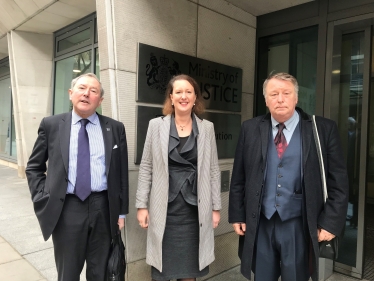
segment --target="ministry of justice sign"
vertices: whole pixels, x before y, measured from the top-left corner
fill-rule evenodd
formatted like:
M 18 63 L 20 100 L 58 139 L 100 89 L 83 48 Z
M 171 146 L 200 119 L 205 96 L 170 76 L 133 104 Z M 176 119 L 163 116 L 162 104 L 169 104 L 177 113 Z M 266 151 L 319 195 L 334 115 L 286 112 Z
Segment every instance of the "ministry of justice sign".
M 140 43 L 138 49 L 138 70 L 137 93 L 137 101 L 140 102 L 162 104 L 164 100 L 166 87 L 170 79 L 174 76 L 180 74 L 187 74 L 194 78 L 199 83 L 203 98 L 207 109 L 212 109 L 239 112 L 241 111 L 242 81 L 242 70 L 237 68 L 170 51 Z

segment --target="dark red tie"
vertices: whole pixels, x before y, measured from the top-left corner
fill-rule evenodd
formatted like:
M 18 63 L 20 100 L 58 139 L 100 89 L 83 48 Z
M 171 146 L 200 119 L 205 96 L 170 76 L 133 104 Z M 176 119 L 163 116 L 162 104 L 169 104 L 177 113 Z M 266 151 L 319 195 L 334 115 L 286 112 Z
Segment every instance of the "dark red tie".
M 287 147 L 287 141 L 283 133 L 283 130 L 285 127 L 284 123 L 280 123 L 276 126 L 278 127 L 278 132 L 274 139 L 274 143 L 275 143 L 279 158 L 283 158 L 282 157 Z

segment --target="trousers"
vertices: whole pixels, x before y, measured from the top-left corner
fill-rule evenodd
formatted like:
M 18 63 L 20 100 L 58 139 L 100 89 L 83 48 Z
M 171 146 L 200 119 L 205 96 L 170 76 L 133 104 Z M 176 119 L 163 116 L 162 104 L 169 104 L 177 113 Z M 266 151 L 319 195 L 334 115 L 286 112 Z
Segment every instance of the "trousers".
M 83 203 L 77 196 L 67 193 L 62 212 L 58 222 L 52 234 L 56 266 L 58 273 L 58 281 L 79 281 L 81 272 L 86 261 L 86 277 L 88 281 L 104 281 L 110 249 L 111 240 L 109 210 L 107 192 L 92 193 Z
M 277 281 L 280 275 L 283 281 L 306 281 L 310 278 L 308 263 L 308 244 L 305 239 L 303 225 L 302 217 L 298 217 L 284 221 L 281 220 L 277 212 L 268 220 L 262 213 L 259 222 L 257 239 L 255 245 L 253 271 L 255 275 L 255 281 Z

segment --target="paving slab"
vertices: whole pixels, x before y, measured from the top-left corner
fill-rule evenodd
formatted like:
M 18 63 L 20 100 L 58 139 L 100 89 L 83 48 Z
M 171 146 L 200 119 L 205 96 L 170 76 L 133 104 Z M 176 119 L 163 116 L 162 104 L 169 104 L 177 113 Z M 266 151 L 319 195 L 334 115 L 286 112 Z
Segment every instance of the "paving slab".
M 22 256 L 26 259 L 32 264 L 34 265 L 37 270 L 41 271 L 53 268 L 52 269 L 56 272 L 56 268 L 54 260 L 54 251 L 53 247 L 48 249 L 42 250 L 32 253 Z
M 17 251 L 16 252 L 12 246 L 5 242 L 1 242 L 3 243 L 0 243 L 0 265 L 6 263 L 17 260 L 22 259 L 22 257 Z
M 19 259 L 21 260 L 18 260 L 6 263 L 0 265 L 0 272 L 1 280 L 12 281 L 37 281 L 45 279 L 45 277 L 40 274 L 33 266 L 24 259 Z

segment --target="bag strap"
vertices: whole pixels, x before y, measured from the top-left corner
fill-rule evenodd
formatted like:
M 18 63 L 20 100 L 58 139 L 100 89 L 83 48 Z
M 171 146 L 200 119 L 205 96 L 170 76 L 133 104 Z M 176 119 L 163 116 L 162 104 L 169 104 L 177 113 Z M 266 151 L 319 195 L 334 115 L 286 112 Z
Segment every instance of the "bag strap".
M 324 201 L 325 203 L 328 197 L 325 173 L 324 164 L 321 147 L 319 136 L 315 119 L 315 115 L 312 116 L 313 126 L 313 132 L 314 138 L 316 145 L 319 162 L 321 178 L 323 190 L 323 195 Z

